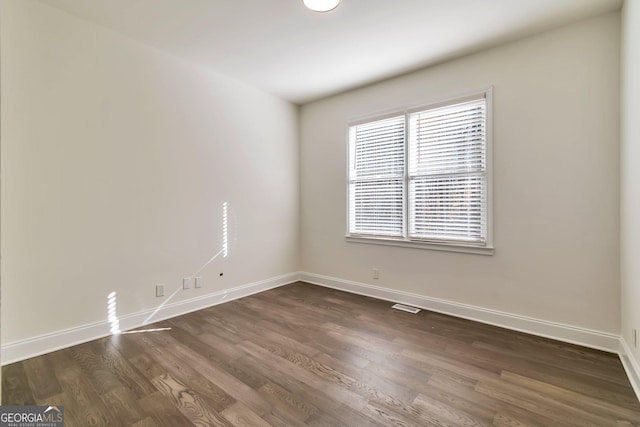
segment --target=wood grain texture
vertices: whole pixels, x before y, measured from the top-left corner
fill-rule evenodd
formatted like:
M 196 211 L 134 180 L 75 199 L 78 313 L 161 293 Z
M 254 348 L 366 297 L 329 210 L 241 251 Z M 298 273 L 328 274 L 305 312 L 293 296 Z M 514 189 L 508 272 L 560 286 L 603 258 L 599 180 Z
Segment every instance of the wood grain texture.
M 25 373 L 24 368 L 22 363 L 15 363 L 2 368 L 2 395 L 3 402 L 13 402 L 10 404 L 19 406 L 28 405 L 36 405 L 32 391 Z
M 201 427 L 212 426 L 231 426 L 231 424 L 216 411 L 212 407 L 205 397 L 200 396 L 187 386 L 171 376 L 169 373 L 153 379 L 153 383 L 163 395 L 169 399 L 173 404 L 193 425 Z
M 3 405 L 58 404 L 65 406 L 66 426 L 344 426 L 507 426 L 511 427 L 586 426 L 640 426 L 640 407 L 618 358 L 610 354 L 427 311 L 414 315 L 393 310 L 387 302 L 302 283 L 296 283 L 151 325 L 141 329 L 165 328 L 169 330 L 116 335 L 3 367 Z

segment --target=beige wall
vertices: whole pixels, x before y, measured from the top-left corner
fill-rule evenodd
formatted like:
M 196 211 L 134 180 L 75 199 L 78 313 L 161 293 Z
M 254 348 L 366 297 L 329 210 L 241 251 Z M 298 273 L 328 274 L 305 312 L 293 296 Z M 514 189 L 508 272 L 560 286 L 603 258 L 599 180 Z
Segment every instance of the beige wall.
M 230 256 L 217 260 L 203 271 L 204 289 L 178 293 L 176 301 L 296 271 L 298 240 L 298 190 L 297 107 L 237 82 L 201 69 L 34 1 L 24 0 L 1 2 L 2 174 L 2 344 L 107 319 L 107 294 L 117 291 L 117 314 L 121 316 L 157 306 L 155 283 L 164 283 L 168 295 L 221 248 L 222 202 L 228 202 L 230 218 Z
M 626 0 L 623 9 L 622 53 L 621 114 L 621 259 L 622 297 L 622 335 L 632 353 L 628 356 L 635 357 L 636 366 L 640 366 L 640 342 L 637 347 L 633 346 L 632 329 L 636 329 L 640 340 L 640 121 L 640 1 Z M 640 371 L 635 374 L 640 375 Z
M 613 13 L 526 39 L 303 106 L 301 110 L 301 269 L 306 272 L 339 278 L 615 334 L 620 331 L 618 151 L 619 129 L 619 13 Z M 345 242 L 346 200 L 346 124 L 350 119 L 486 87 L 494 86 L 494 222 L 495 256 L 487 256 L 361 244 Z M 372 280 L 372 268 L 380 268 L 380 280 Z

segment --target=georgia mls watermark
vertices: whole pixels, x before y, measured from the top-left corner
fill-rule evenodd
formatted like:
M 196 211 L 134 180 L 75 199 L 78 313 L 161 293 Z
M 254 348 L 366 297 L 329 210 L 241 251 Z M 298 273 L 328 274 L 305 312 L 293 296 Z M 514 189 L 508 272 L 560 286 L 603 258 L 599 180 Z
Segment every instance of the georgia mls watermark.
M 64 427 L 64 408 L 61 406 L 0 406 L 0 427 Z

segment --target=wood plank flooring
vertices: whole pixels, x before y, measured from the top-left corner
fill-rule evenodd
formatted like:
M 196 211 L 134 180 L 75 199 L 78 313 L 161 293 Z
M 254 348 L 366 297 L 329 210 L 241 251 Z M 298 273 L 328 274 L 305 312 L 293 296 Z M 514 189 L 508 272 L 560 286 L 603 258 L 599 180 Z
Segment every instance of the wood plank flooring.
M 395 310 L 386 302 L 302 283 L 296 283 L 142 328 L 167 328 L 171 330 L 116 335 L 3 367 L 3 405 L 52 404 L 65 405 L 66 426 L 390 426 L 640 426 L 640 407 L 617 356 L 422 310 L 417 316 Z

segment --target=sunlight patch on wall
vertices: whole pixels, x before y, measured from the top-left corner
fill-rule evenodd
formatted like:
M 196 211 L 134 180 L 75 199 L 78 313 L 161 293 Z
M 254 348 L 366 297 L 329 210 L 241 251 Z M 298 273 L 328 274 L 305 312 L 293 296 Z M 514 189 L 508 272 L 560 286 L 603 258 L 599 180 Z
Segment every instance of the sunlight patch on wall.
M 223 246 L 222 244 L 223 257 L 226 258 L 228 254 L 228 207 L 227 202 L 224 202 L 222 207 L 223 207 L 222 224 L 222 228 Z
M 217 258 L 221 255 L 225 258 L 228 256 L 228 244 L 229 232 L 228 227 L 229 223 L 228 218 L 228 203 L 223 201 L 222 208 L 222 248 L 199 268 L 199 269 L 188 277 L 198 277 L 205 268 Z M 181 284 L 177 289 L 156 308 L 146 319 L 143 323 L 143 325 L 147 325 L 163 307 L 178 293 L 183 289 Z
M 120 328 L 119 320 L 117 316 L 117 296 L 115 291 L 109 294 L 107 301 L 108 321 L 110 326 L 110 330 L 112 334 L 117 334 L 121 333 Z

